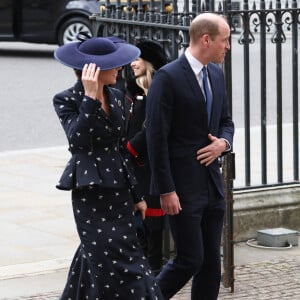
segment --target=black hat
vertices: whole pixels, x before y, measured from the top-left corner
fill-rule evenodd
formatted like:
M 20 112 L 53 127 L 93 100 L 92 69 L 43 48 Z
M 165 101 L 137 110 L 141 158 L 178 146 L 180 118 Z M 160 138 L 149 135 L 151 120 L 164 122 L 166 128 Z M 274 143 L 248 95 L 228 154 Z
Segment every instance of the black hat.
M 143 40 L 136 45 L 141 51 L 140 57 L 145 60 L 149 62 L 153 65 L 154 69 L 157 70 L 167 63 L 168 59 L 166 54 L 162 46 L 157 42 L 150 40 Z
M 94 63 L 102 70 L 108 70 L 123 66 L 128 64 L 140 56 L 140 50 L 136 46 L 123 42 L 118 42 L 113 38 L 92 37 L 92 38 L 78 42 L 74 42 L 66 44 L 56 49 L 54 56 L 58 61 L 65 65 L 74 68 L 72 69 L 82 70 L 85 64 Z

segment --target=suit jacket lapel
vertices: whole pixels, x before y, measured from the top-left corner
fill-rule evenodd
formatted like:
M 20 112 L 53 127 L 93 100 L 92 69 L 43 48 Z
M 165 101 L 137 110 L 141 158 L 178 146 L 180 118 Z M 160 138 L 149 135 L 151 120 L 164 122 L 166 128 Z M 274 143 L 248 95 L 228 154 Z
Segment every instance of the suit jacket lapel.
M 108 99 L 110 107 L 110 115 L 108 119 L 111 124 L 115 129 L 120 130 L 120 128 L 125 127 L 125 117 L 124 100 L 124 96 L 121 91 L 111 88 L 107 88 Z
M 210 64 L 208 64 L 208 74 L 210 82 L 212 95 L 212 104 L 211 119 L 210 121 L 212 125 L 213 119 L 213 118 L 217 109 L 219 109 L 219 105 L 217 103 L 218 96 L 217 95 L 219 90 L 218 81 L 218 80 L 214 71 L 213 68 L 210 68 Z
M 195 98 L 205 104 L 205 99 L 201 89 L 199 85 L 199 83 L 192 69 L 185 56 L 186 55 L 181 55 L 180 60 L 184 74 L 184 76 L 187 80 L 190 87 L 190 89 L 194 94 Z

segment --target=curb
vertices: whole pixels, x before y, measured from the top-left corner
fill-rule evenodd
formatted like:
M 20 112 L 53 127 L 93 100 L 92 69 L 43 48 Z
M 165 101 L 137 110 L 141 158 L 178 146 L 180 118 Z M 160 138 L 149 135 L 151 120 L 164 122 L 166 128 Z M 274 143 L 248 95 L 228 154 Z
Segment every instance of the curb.
M 32 148 L 15 150 L 8 150 L 0 151 L 0 158 L 8 156 L 13 156 L 23 154 L 37 154 L 41 153 L 44 154 L 56 152 L 63 152 L 68 153 L 68 148 L 67 144 L 66 146 L 61 145 L 63 146 L 53 146 L 36 148 Z
M 1 266 L 0 269 L 0 280 L 7 280 L 17 278 L 33 276 L 44 274 L 51 273 L 64 269 L 69 269 L 71 262 L 72 258 L 57 258 L 57 259 L 41 261 L 37 262 L 20 264 L 15 265 Z

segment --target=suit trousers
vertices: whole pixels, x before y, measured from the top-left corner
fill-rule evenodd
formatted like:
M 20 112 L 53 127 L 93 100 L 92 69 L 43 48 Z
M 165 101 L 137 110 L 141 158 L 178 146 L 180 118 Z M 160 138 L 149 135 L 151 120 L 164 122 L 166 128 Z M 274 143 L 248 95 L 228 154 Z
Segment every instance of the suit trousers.
M 166 300 L 174 296 L 193 276 L 192 283 L 191 300 L 216 300 L 218 296 L 221 277 L 221 260 L 220 247 L 222 232 L 225 207 L 224 199 L 208 204 L 194 212 L 185 213 L 184 207 L 180 214 L 173 216 L 168 216 L 169 220 L 170 228 L 174 240 L 176 251 L 175 258 L 168 262 L 157 277 L 158 283 Z

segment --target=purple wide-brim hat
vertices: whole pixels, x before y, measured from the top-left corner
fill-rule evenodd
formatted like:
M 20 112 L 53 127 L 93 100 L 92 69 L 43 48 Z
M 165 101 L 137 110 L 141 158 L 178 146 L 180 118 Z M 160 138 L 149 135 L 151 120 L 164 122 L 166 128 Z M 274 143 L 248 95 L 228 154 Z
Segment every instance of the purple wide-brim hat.
M 68 43 L 58 48 L 54 53 L 55 59 L 67 66 L 78 70 L 82 70 L 85 64 L 94 63 L 102 70 L 108 70 L 124 66 L 130 63 L 140 56 L 140 49 L 133 45 L 123 42 L 118 42 L 110 38 L 94 37 L 84 41 Z

